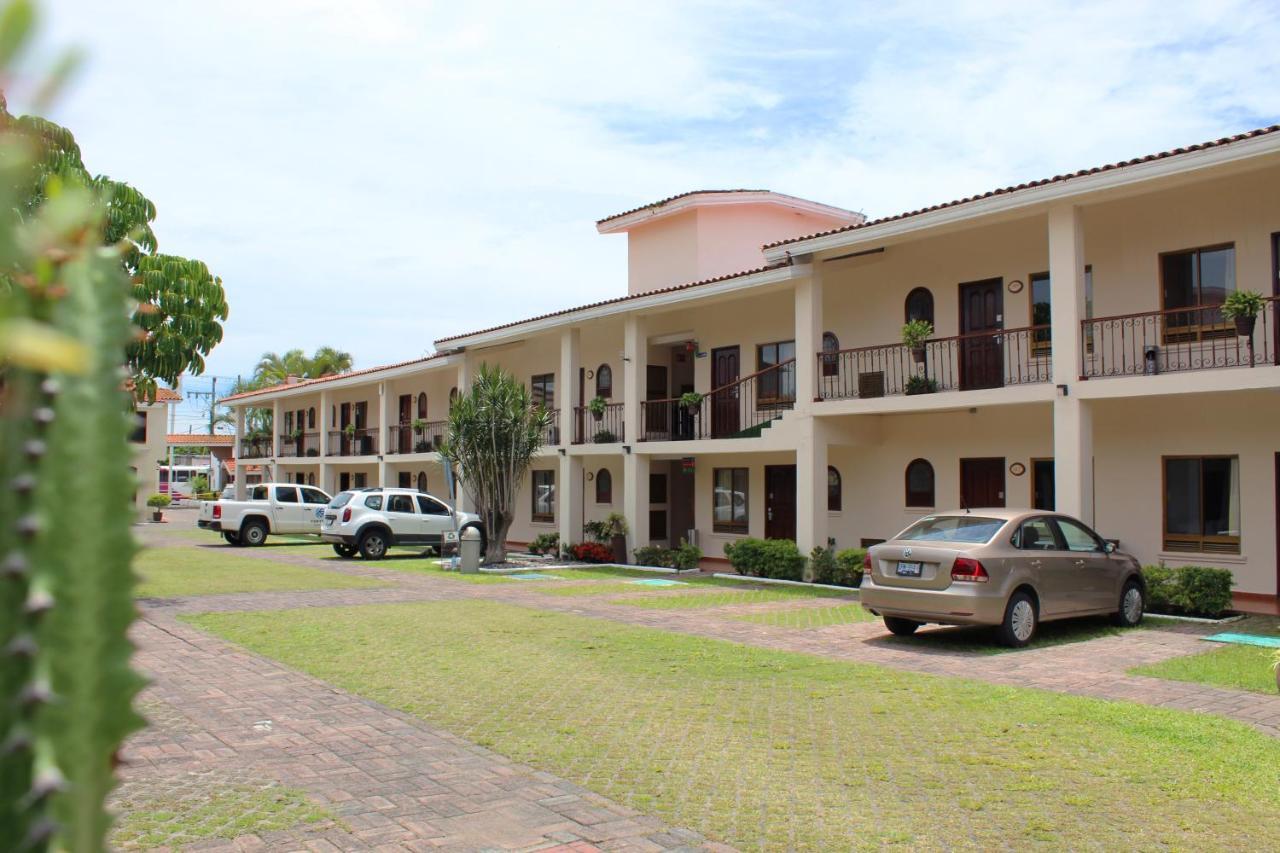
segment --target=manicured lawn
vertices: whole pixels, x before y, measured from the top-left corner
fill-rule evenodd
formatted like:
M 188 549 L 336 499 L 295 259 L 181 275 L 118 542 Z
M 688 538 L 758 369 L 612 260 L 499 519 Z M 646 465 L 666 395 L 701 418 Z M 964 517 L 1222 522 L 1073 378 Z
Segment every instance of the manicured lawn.
M 640 596 L 614 600 L 610 602 L 649 609 L 690 609 L 773 602 L 822 597 L 837 600 L 848 600 L 854 597 L 827 590 L 784 586 L 753 587 L 730 581 L 721 581 L 722 590 L 712 593 L 701 591 L 662 595 Z
M 1277 650 L 1253 646 L 1206 643 L 1204 652 L 1131 669 L 1132 674 L 1149 676 L 1269 694 L 1276 694 L 1277 688 L 1274 666 Z M 1280 635 L 1280 621 L 1274 617 L 1252 617 L 1244 622 L 1224 626 L 1225 631 L 1273 636 Z
M 1055 848 L 1256 849 L 1270 845 L 1280 802 L 1280 741 L 1222 718 L 840 662 L 490 602 L 473 600 L 250 613 L 204 614 L 190 621 L 261 653 L 633 806 L 744 849 L 845 849 L 868 846 L 1014 848 L 1037 844 Z M 424 643 L 423 625 L 437 626 Z
M 134 567 L 141 580 L 134 594 L 141 598 L 154 598 L 244 592 L 358 588 L 384 585 L 379 581 L 240 555 L 229 549 L 225 551 L 192 547 L 147 548 L 134 560 Z
M 859 604 L 847 604 L 830 607 L 799 607 L 735 616 L 737 620 L 772 626 L 799 629 L 821 628 L 836 625 L 873 621 L 877 618 Z
M 215 839 L 231 839 L 245 835 L 292 828 L 334 819 L 335 815 L 307 799 L 305 792 L 287 787 L 249 783 L 205 785 L 195 781 L 131 793 L 128 785 L 111 806 L 120 816 L 112 830 L 110 839 L 113 849 L 144 850 L 162 847 L 177 849 L 182 845 Z

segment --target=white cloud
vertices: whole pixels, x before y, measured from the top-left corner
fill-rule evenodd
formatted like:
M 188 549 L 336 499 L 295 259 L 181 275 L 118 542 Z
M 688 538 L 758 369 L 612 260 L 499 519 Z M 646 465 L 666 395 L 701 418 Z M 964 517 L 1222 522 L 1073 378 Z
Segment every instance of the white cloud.
M 1280 28 L 1275 7 L 1262 3 L 991 4 L 635 3 L 469 3 L 150 0 L 120 7 L 89 0 L 57 0 L 48 5 L 49 43 L 80 44 L 90 53 L 88 70 L 54 115 L 76 132 L 91 168 L 137 184 L 157 202 L 162 249 L 203 258 L 225 281 L 233 307 L 225 341 L 210 358 L 211 372 L 247 372 L 262 350 L 330 344 L 353 351 L 361 367 L 419 355 L 433 338 L 620 294 L 625 290 L 625 241 L 594 234 L 594 219 L 698 186 L 764 186 L 882 215 L 1029 179 L 1235 132 L 1280 117 L 1276 52 Z

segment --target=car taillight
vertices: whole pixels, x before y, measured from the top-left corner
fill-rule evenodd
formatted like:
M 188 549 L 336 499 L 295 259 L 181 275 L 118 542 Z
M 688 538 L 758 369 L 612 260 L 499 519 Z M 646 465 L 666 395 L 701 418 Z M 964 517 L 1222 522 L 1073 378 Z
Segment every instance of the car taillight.
M 951 572 L 951 577 L 953 581 L 985 583 L 989 581 L 988 573 L 979 561 L 964 557 L 958 557 L 954 562 Z
M 220 505 L 215 504 L 212 509 L 212 517 L 215 519 L 220 519 L 222 513 Z
M 346 523 L 350 521 L 352 513 L 351 509 L 349 508 L 344 509 L 342 517 L 342 522 Z

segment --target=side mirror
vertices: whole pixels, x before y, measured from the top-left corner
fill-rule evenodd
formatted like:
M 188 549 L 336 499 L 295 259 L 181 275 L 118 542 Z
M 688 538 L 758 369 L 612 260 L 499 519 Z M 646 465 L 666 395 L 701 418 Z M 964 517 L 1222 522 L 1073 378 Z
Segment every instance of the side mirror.
M 1107 541 L 1104 546 L 1105 553 L 1109 554 L 1113 553 L 1117 550 L 1118 546 L 1116 542 Z

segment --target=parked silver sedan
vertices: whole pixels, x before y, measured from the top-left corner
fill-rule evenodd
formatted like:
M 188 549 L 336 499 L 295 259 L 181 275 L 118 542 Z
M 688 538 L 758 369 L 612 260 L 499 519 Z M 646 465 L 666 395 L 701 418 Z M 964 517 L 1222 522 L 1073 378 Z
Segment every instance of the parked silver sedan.
M 1079 616 L 1110 615 L 1118 626 L 1132 627 L 1142 622 L 1146 593 L 1138 561 L 1121 552 L 1080 521 L 1062 514 L 1033 510 L 975 509 L 932 514 L 920 519 L 890 541 L 869 548 L 860 589 L 861 604 L 880 616 L 891 633 L 908 636 L 924 623 L 997 626 L 1001 642 L 1018 648 L 1032 640 L 1040 622 Z

